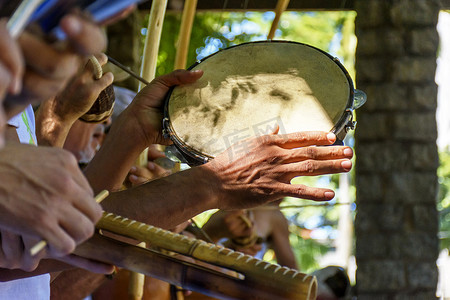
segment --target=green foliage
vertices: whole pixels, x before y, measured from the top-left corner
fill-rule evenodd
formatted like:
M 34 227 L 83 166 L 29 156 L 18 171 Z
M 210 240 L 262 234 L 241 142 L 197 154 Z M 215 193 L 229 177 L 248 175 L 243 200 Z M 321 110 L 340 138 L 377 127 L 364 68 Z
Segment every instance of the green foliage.
M 274 14 L 270 12 L 263 13 L 257 12 L 238 13 L 232 12 L 213 13 L 209 12 L 196 13 L 188 53 L 188 65 L 193 64 L 198 58 L 198 54 L 205 50 L 213 49 L 217 50 L 241 43 L 258 40 L 264 40 L 270 28 Z M 354 24 L 355 12 L 287 12 L 282 16 L 279 28 L 276 33 L 275 39 L 290 40 L 309 44 L 328 52 L 335 49 L 330 48 L 332 41 L 338 36 L 343 37 L 341 45 L 334 54 L 342 58 L 344 64 L 352 76 L 355 40 L 354 35 Z M 180 14 L 167 13 L 164 22 L 160 44 L 160 50 L 158 58 L 157 76 L 170 72 L 173 68 L 179 29 L 181 20 Z M 148 21 L 148 15 L 143 26 L 144 32 Z
M 440 247 L 441 249 L 450 248 L 450 151 L 444 151 L 440 153 L 440 165 L 438 169 L 439 185 L 439 196 L 438 201 L 437 208 L 439 212 L 439 225 Z

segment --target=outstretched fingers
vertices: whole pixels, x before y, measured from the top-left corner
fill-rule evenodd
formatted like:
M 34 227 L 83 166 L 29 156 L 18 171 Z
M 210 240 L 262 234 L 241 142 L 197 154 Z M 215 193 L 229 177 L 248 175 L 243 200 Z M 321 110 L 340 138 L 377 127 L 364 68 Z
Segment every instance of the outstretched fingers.
M 332 146 L 322 147 L 308 146 L 310 147 L 305 147 L 293 149 L 285 149 L 281 155 L 281 158 L 284 163 L 288 163 L 297 162 L 308 160 L 319 160 L 342 159 L 351 159 L 353 156 L 353 151 L 350 147 L 344 146 Z
M 292 163 L 281 166 L 279 170 L 283 173 L 290 179 L 294 177 L 301 176 L 313 176 L 329 174 L 341 173 L 350 171 L 352 166 L 352 162 L 348 159 L 337 159 L 335 160 L 307 160 L 300 162 Z
M 305 199 L 317 201 L 328 201 L 334 198 L 335 194 L 333 190 L 329 189 L 323 188 L 310 187 L 305 185 L 299 184 L 285 184 L 280 186 L 280 190 L 281 194 L 285 197 L 292 197 Z
M 332 145 L 336 141 L 336 137 L 334 133 L 329 132 L 313 131 L 306 131 L 302 132 L 297 132 L 288 134 L 266 135 L 261 137 L 264 143 L 269 144 L 276 145 L 282 148 L 290 149 L 295 148 L 317 145 Z

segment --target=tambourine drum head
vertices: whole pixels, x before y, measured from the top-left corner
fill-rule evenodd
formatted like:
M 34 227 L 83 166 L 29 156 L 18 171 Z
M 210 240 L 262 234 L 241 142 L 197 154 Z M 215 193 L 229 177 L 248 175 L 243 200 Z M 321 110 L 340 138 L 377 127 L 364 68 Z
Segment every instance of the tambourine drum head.
M 259 42 L 244 44 L 223 50 L 209 57 L 192 68 L 204 70 L 204 74 L 196 83 L 176 87 L 172 92 L 168 104 L 168 117 L 174 133 L 187 149 L 191 149 L 209 157 L 214 157 L 239 140 L 246 138 L 271 133 L 276 127 L 276 123 L 280 128 L 280 133 L 287 133 L 316 130 L 331 131 L 342 116 L 349 103 L 353 87 L 351 81 L 343 68 L 327 54 L 315 48 L 303 44 L 286 42 Z

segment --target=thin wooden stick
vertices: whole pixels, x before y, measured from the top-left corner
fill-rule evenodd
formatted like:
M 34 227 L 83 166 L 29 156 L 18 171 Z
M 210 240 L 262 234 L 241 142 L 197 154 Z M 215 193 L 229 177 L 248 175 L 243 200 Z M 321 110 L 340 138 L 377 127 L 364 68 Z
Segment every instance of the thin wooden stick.
M 141 67 L 141 77 L 150 83 L 155 78 L 159 48 L 162 30 L 163 22 L 165 15 L 168 0 L 154 0 L 151 7 L 148 26 L 147 30 L 147 34 L 144 47 L 143 60 Z M 142 274 L 136 273 L 130 275 L 133 279 L 129 284 L 129 295 L 134 299 L 142 299 L 145 276 Z M 148 148 L 146 148 L 138 157 L 136 161 L 136 165 L 141 166 L 146 166 L 148 163 Z M 142 83 L 139 84 L 139 91 L 144 87 Z
M 147 85 L 151 84 L 146 80 L 140 76 L 124 65 L 113 58 L 109 56 L 106 57 L 108 57 L 108 61 L 121 69 L 133 77 L 146 85 Z
M 146 39 L 145 42 L 143 56 L 143 61 L 141 67 L 141 77 L 150 83 L 155 78 L 158 54 L 162 29 L 165 14 L 168 0 L 154 0 L 151 7 Z M 146 166 L 148 162 L 148 148 L 146 148 L 139 156 L 136 161 L 136 165 L 141 166 Z M 139 86 L 139 91 L 144 87 L 142 83 Z
M 158 54 L 163 23 L 165 15 L 167 4 L 167 0 L 156 0 L 151 2 L 152 3 L 147 31 L 147 34 L 144 47 L 143 60 L 141 67 L 141 77 L 150 82 L 155 78 Z M 140 90 L 144 87 L 141 83 L 138 90 Z
M 33 246 L 30 250 L 30 255 L 33 256 L 34 256 L 44 249 L 47 245 L 47 241 L 43 240 L 41 240 Z M 106 190 L 102 190 L 95 198 L 95 200 L 97 203 L 101 203 L 109 194 L 110 193 Z
M 274 38 L 275 32 L 278 26 L 279 21 L 282 14 L 286 9 L 290 1 L 288 0 L 278 0 L 277 5 L 275 11 L 275 17 L 272 23 L 272 25 L 268 35 L 267 38 L 268 39 L 270 40 Z
M 185 0 L 184 6 L 180 28 L 180 32 L 179 37 L 177 44 L 177 49 L 174 66 L 174 69 L 185 69 L 186 67 L 187 58 L 190 40 L 195 14 L 196 12 L 197 0 Z

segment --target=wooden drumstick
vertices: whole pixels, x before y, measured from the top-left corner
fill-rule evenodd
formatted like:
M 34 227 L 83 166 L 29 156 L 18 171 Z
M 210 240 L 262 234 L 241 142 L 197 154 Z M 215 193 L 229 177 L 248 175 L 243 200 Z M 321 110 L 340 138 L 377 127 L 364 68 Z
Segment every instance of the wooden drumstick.
M 289 3 L 289 0 L 278 0 L 277 5 L 275 11 L 275 17 L 272 23 L 267 39 L 270 40 L 274 38 L 275 32 L 278 26 L 279 21 L 282 14 L 286 9 Z
M 30 250 L 30 255 L 33 256 L 34 256 L 47 246 L 47 241 L 43 240 L 41 240 L 33 246 Z M 110 193 L 106 190 L 102 190 L 95 198 L 95 201 L 98 203 L 102 202 L 109 194 Z
M 108 55 L 107 55 L 109 64 L 110 63 L 113 64 L 121 69 L 127 73 L 131 76 L 143 83 L 143 84 L 147 85 L 151 84 L 149 82 L 140 76 L 138 75 L 127 67 L 115 59 Z

